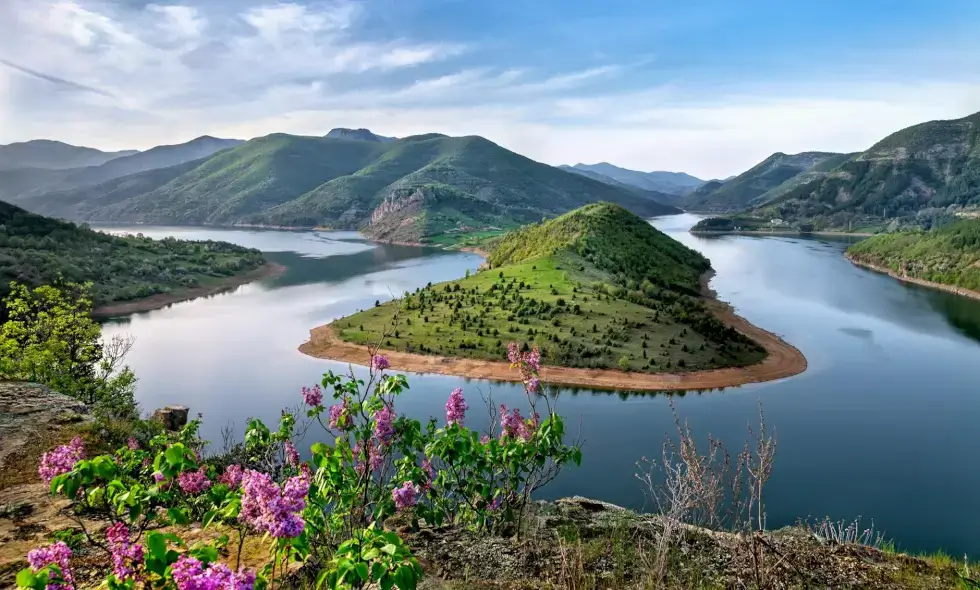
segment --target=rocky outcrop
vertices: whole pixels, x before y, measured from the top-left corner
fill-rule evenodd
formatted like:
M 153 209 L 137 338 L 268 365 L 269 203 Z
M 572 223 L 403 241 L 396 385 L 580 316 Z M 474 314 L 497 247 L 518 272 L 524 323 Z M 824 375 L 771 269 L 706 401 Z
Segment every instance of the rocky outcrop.
M 85 404 L 72 397 L 55 392 L 45 386 L 34 383 L 10 381 L 0 381 L 0 461 L 0 472 L 6 471 L 8 461 L 24 453 L 26 449 L 35 445 L 40 441 L 49 439 L 52 430 L 64 425 L 81 422 L 89 419 L 89 411 Z

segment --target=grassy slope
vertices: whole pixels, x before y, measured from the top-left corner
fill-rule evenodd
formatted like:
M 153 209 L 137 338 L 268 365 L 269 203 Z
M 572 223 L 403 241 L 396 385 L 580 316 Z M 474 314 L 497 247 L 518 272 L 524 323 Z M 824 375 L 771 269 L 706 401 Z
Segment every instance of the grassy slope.
M 52 207 L 53 215 L 65 210 L 87 220 L 174 223 L 246 223 L 364 229 L 377 238 L 398 241 L 418 241 L 441 236 L 440 241 L 457 241 L 452 234 L 503 230 L 563 213 L 590 202 L 609 199 L 645 216 L 674 213 L 678 210 L 642 195 L 529 160 L 479 137 L 449 137 L 433 134 L 380 142 L 276 134 L 251 141 L 208 159 L 205 163 L 156 187 L 127 198 L 90 206 L 88 196 L 70 209 Z M 71 201 L 72 196 L 61 194 L 58 198 Z
M 696 297 L 699 276 L 710 267 L 706 259 L 659 232 L 643 220 L 617 206 L 604 203 L 586 206 L 551 221 L 509 234 L 493 244 L 488 260 L 493 268 L 463 279 L 426 287 L 414 293 L 339 320 L 333 324 L 342 339 L 359 344 L 382 342 L 385 349 L 503 361 L 508 341 L 532 342 L 540 345 L 549 364 L 575 367 L 618 368 L 620 359 L 626 357 L 632 371 L 692 370 L 751 364 L 763 359 L 764 351 L 711 316 Z
M 964 220 L 947 227 L 926 232 L 918 231 L 900 232 L 875 236 L 851 246 L 848 250 L 848 254 L 860 261 L 890 269 L 897 273 L 932 282 L 980 291 L 980 268 L 976 265 L 980 259 L 980 220 Z
M 0 203 L 0 298 L 9 292 L 9 283 L 14 280 L 35 286 L 55 282 L 59 276 L 74 282 L 93 282 L 93 298 L 96 306 L 206 285 L 211 282 L 258 268 L 266 262 L 259 251 L 221 242 L 190 242 L 170 239 L 159 241 L 136 237 L 116 237 L 64 222 L 32 214 L 12 205 Z

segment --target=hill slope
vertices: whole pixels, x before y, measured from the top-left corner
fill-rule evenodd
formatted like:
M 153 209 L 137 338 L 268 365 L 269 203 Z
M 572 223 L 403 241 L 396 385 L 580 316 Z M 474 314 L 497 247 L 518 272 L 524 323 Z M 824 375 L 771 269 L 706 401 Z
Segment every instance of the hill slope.
M 509 233 L 493 243 L 487 260 L 491 268 L 461 280 L 428 286 L 402 298 L 333 322 L 332 327 L 339 339 L 358 344 L 383 342 L 383 349 L 499 361 L 506 358 L 505 341 L 523 341 L 540 346 L 547 365 L 655 372 L 674 369 L 685 370 L 752 364 L 765 357 L 763 348 L 712 316 L 699 297 L 699 278 L 710 266 L 708 260 L 652 227 L 649 223 L 615 204 L 596 202 L 559 217 Z
M 969 290 L 980 293 L 980 224 L 980 220 L 962 220 L 946 227 L 925 231 L 906 231 L 874 236 L 851 246 L 847 251 L 848 257 L 856 262 L 889 270 L 896 275 Z
M 115 152 L 105 152 L 92 148 L 75 146 L 58 141 L 46 140 L 31 140 L 31 141 L 0 145 L 0 170 L 7 170 L 19 168 L 33 168 L 55 170 L 100 165 L 113 159 L 138 153 L 134 150 Z
M 696 211 L 732 211 L 745 208 L 757 198 L 829 159 L 839 158 L 840 154 L 821 152 L 806 152 L 790 155 L 779 152 L 770 156 L 752 168 L 730 180 L 710 182 L 689 195 L 684 200 L 685 208 Z
M 535 162 L 479 137 L 451 137 L 435 134 L 409 137 L 387 142 L 274 134 L 253 140 L 209 158 L 198 166 L 173 177 L 162 172 L 154 188 L 145 176 L 131 180 L 147 190 L 138 194 L 115 192 L 121 198 L 95 203 L 96 195 L 69 194 L 41 195 L 29 203 L 40 210 L 56 200 L 71 206 L 52 205 L 44 211 L 86 220 L 169 223 L 246 224 L 362 229 L 379 240 L 414 242 L 484 230 L 498 231 L 557 215 L 588 203 L 603 200 L 616 202 L 639 214 L 649 216 L 677 213 L 677 209 L 630 191 Z
M 893 227 L 903 225 L 930 227 L 935 219 L 949 216 L 948 208 L 980 208 L 980 112 L 962 119 L 921 123 L 893 134 L 844 162 L 821 177 L 796 187 L 767 204 L 758 208 L 760 215 L 813 223 L 817 228 L 828 229 L 889 224 Z
M 677 196 L 685 194 L 695 189 L 704 183 L 703 180 L 682 172 L 671 172 L 661 171 L 643 172 L 623 168 L 604 162 L 591 165 L 579 163 L 571 167 L 579 171 L 597 173 L 620 182 L 643 189 Z
M 65 222 L 33 214 L 13 205 L 0 202 L 0 299 L 8 294 L 11 280 L 34 286 L 53 283 L 60 276 L 72 282 L 93 282 L 93 296 L 95 307 L 179 290 L 197 288 L 261 267 L 266 262 L 259 251 L 221 242 L 192 242 L 169 239 L 160 241 L 137 237 L 117 237 Z
M 334 128 L 324 136 L 328 138 L 347 139 L 357 139 L 367 141 L 375 141 L 384 142 L 396 140 L 398 138 L 382 136 L 373 133 L 369 130 L 364 128 L 355 129 L 343 128 Z

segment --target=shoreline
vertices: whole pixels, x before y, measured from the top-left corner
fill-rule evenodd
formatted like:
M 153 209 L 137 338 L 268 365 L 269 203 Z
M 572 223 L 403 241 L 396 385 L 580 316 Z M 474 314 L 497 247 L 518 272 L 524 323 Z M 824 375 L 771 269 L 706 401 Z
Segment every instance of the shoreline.
M 761 362 L 744 367 L 724 368 L 682 373 L 628 373 L 615 369 L 591 369 L 549 366 L 542 367 L 540 375 L 542 381 L 550 384 L 618 390 L 643 391 L 662 391 L 724 388 L 776 380 L 800 374 L 807 370 L 807 360 L 799 350 L 776 335 L 752 324 L 737 314 L 729 304 L 716 298 L 716 294 L 708 285 L 714 271 L 708 271 L 701 277 L 703 298 L 708 307 L 717 318 L 763 346 L 768 354 Z M 424 374 L 440 374 L 468 378 L 512 382 L 520 382 L 519 378 L 508 362 L 455 357 L 445 357 L 379 349 L 377 353 L 386 355 L 393 370 Z M 345 362 L 364 366 L 371 362 L 367 347 L 340 340 L 330 323 L 310 329 L 310 339 L 299 346 L 298 351 L 314 358 Z
M 271 262 L 267 262 L 262 266 L 245 273 L 220 279 L 210 285 L 178 290 L 173 292 L 157 294 L 135 300 L 112 303 L 96 308 L 92 312 L 92 316 L 96 318 L 107 318 L 154 310 L 162 308 L 172 304 L 218 294 L 232 290 L 243 285 L 260 279 L 280 276 L 287 270 L 284 266 Z
M 731 231 L 723 230 L 700 230 L 696 231 L 692 229 L 688 231 L 693 235 L 739 235 L 756 236 L 760 235 L 785 236 L 791 236 L 802 237 L 806 236 L 847 237 L 871 237 L 878 234 L 862 232 L 819 231 L 808 232 L 792 231 L 780 231 L 746 230 Z
M 881 274 L 885 274 L 900 282 L 940 291 L 944 291 L 952 294 L 974 299 L 980 300 L 980 292 L 971 290 L 956 286 L 937 283 L 897 273 L 889 268 L 880 266 L 857 259 L 852 254 L 845 252 L 843 256 L 855 266 L 862 268 Z

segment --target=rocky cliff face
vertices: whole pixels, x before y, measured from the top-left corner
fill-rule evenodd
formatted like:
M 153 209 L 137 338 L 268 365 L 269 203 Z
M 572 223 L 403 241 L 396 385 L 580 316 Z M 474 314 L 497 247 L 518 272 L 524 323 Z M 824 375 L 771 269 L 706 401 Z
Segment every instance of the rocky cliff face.
M 65 425 L 90 420 L 88 408 L 84 404 L 73 398 L 53 391 L 42 385 L 31 383 L 7 381 L 0 381 L 0 468 L 0 473 L 7 471 L 13 463 L 31 447 L 36 446 L 38 442 L 49 439 L 51 432 Z

